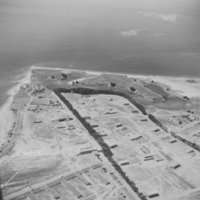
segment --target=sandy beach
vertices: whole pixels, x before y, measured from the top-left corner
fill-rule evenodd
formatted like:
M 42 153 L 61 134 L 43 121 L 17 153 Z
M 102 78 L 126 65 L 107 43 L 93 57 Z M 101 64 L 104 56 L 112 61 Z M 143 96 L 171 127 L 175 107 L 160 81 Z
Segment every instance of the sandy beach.
M 31 70 L 34 69 L 45 69 L 56 70 L 60 70 L 63 72 L 68 73 L 72 71 L 83 72 L 87 73 L 89 75 L 96 75 L 109 74 L 120 75 L 125 76 L 129 78 L 136 78 L 143 79 L 151 81 L 152 80 L 156 82 L 158 82 L 167 86 L 173 90 L 174 90 L 179 94 L 183 96 L 187 96 L 191 98 L 194 97 L 199 97 L 200 95 L 199 90 L 200 92 L 200 86 L 198 83 L 200 82 L 200 78 L 188 76 L 189 77 L 184 76 L 180 77 L 164 76 L 158 76 L 137 74 L 133 74 L 127 73 L 128 74 L 116 72 L 115 73 L 106 71 L 100 71 L 88 70 L 70 69 L 56 68 L 37 66 L 31 66 Z M 197 82 L 192 84 L 188 82 L 185 81 L 187 80 L 194 80 Z
M 27 70 L 29 71 L 26 71 L 21 79 L 17 81 L 15 86 L 10 89 L 9 89 L 7 93 L 9 97 L 8 98 L 6 102 L 0 107 L 0 148 L 2 144 L 5 143 L 5 139 L 6 140 L 8 135 L 7 134 L 12 128 L 13 124 L 15 120 L 15 116 L 13 112 L 13 111 L 10 110 L 10 107 L 12 103 L 14 97 L 18 92 L 20 88 L 23 84 L 26 84 L 30 82 L 31 74 L 31 70 Z
M 199 97 L 200 95 L 199 90 L 200 92 L 200 87 L 198 83 L 200 79 L 195 77 L 194 78 L 188 77 L 180 77 L 174 78 L 176 77 L 162 76 L 151 76 L 135 74 L 129 74 L 119 73 L 94 71 L 86 70 L 72 69 L 54 68 L 38 66 L 31 66 L 28 71 L 27 70 L 21 79 L 17 81 L 16 85 L 10 89 L 7 93 L 9 97 L 6 102 L 6 103 L 1 106 L 0 111 L 0 119 L 1 123 L 0 128 L 0 146 L 3 144 L 7 136 L 8 131 L 11 130 L 14 120 L 14 113 L 10 110 L 10 106 L 16 93 L 18 92 L 21 86 L 21 85 L 25 84 L 30 83 L 31 76 L 32 70 L 37 69 L 42 69 L 59 70 L 66 73 L 73 72 L 71 71 L 83 72 L 87 73 L 89 75 L 93 75 L 110 74 L 126 76 L 129 78 L 133 78 L 144 79 L 149 81 L 153 80 L 153 81 L 161 83 L 178 92 L 178 94 L 185 96 L 192 97 Z M 192 84 L 190 83 L 185 81 L 189 79 L 191 79 L 196 81 L 197 82 Z
M 46 185 L 42 180 L 49 181 L 49 174 L 55 176 L 66 172 L 71 174 L 74 170 L 80 170 L 97 162 L 108 167 L 108 169 L 112 169 L 114 174 L 118 174 L 120 179 L 127 188 L 134 188 L 129 184 L 129 180 L 137 180 L 132 174 L 138 174 L 142 177 L 147 170 L 147 162 L 151 162 L 152 170 L 157 172 L 158 165 L 167 176 L 161 176 L 156 183 L 152 183 L 151 188 L 161 197 L 158 199 L 169 199 L 166 195 L 161 192 L 167 188 L 156 184 L 168 177 L 169 171 L 164 171 L 169 165 L 173 171 L 182 168 L 194 168 L 196 160 L 189 165 L 183 163 L 184 159 L 190 159 L 198 156 L 199 146 L 194 146 L 194 141 L 199 144 L 200 140 L 195 139 L 197 134 L 195 130 L 187 128 L 199 127 L 199 88 L 200 79 L 195 77 L 173 77 L 130 74 L 70 69 L 31 66 L 26 72 L 7 93 L 9 97 L 0 110 L 0 145 L 2 156 L 0 162 L 0 173 L 4 180 L 2 187 L 6 189 L 8 200 L 23 194 L 23 187 L 30 189 L 29 185 L 36 187 L 36 184 Z M 142 192 L 149 195 L 153 194 L 149 188 L 149 181 L 144 183 L 147 188 L 141 186 L 139 178 L 136 183 Z M 173 185 L 178 176 L 172 176 L 168 183 Z M 20 90 L 22 84 L 30 84 L 29 89 Z M 17 110 L 17 115 L 9 108 L 14 100 L 12 107 Z M 103 83 L 102 89 L 106 90 L 103 95 L 98 86 Z M 157 177 L 157 174 L 150 174 L 150 178 Z M 178 156 L 179 162 L 172 163 Z M 103 170 L 97 172 L 104 176 Z M 186 134 L 181 130 L 190 133 L 190 137 Z M 93 125 L 99 128 L 97 130 L 93 129 Z M 196 174 L 200 171 L 195 169 L 194 173 Z M 17 188 L 21 192 L 16 195 Z M 77 88 L 82 90 L 79 95 Z M 165 147 L 162 151 L 159 145 Z M 171 158 L 168 159 L 163 155 L 167 155 Z M 111 168 L 116 165 L 120 168 Z M 52 84 L 55 88 L 48 87 Z M 20 95 L 14 96 L 20 91 Z M 192 99 L 183 96 L 197 98 Z M 137 88 L 132 91 L 132 87 Z M 85 118 L 89 121 L 89 125 Z

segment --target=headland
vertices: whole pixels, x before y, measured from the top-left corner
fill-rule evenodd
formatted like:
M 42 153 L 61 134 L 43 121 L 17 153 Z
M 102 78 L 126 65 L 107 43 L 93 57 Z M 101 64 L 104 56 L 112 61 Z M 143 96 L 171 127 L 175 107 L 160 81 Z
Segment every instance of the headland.
M 199 131 L 200 125 L 200 78 L 186 77 L 173 77 L 151 76 L 103 72 L 56 68 L 48 68 L 32 66 L 22 79 L 8 92 L 9 96 L 8 101 L 0 108 L 0 170 L 1 192 L 4 200 L 25 199 L 71 199 L 75 200 L 82 199 L 100 199 L 115 200 L 119 199 L 140 200 L 154 199 L 163 200 L 198 199 L 200 192 L 200 135 Z

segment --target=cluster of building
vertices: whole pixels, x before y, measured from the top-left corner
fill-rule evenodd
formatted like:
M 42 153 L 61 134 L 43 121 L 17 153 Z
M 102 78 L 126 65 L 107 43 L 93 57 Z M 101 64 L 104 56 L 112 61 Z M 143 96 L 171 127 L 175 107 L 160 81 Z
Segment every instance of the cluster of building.
M 134 198 L 130 192 L 125 188 L 119 178 L 111 171 L 100 163 L 98 163 L 84 169 L 71 174 L 65 175 L 67 174 L 62 174 L 51 179 L 39 183 L 26 188 L 23 192 L 21 192 L 7 196 L 5 200 L 47 200 L 51 199 L 78 200 L 96 200 L 103 199 L 107 200 L 114 199 L 119 199 L 134 200 Z
M 124 98 L 112 95 L 93 95 L 82 98 L 77 96 L 80 94 L 64 94 L 67 99 L 71 102 L 74 108 L 78 110 L 81 116 L 86 119 L 89 124 L 95 129 L 112 151 L 114 160 L 121 166 L 121 168 L 130 179 L 132 181 L 139 185 L 139 190 L 145 194 L 148 199 L 162 199 L 175 195 L 181 195 L 182 192 L 193 190 L 195 186 L 186 178 L 180 178 L 183 176 L 182 171 L 185 167 L 184 164 L 185 160 L 195 160 L 197 154 L 195 150 L 171 136 L 161 129 L 146 116 L 141 113 L 137 108 Z M 197 170 L 191 173 L 195 173 L 199 170 Z M 166 183 L 163 185 L 160 183 L 162 182 Z M 167 191 L 171 193 L 167 195 Z

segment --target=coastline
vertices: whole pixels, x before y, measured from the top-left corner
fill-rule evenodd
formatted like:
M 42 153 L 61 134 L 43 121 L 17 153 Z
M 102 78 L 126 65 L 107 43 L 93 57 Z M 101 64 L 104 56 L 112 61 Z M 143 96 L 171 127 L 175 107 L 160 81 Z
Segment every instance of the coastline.
M 105 74 L 126 76 L 128 78 L 137 78 L 153 80 L 169 86 L 172 87 L 172 84 L 176 91 L 176 89 L 181 91 L 183 89 L 184 85 L 182 85 L 182 81 L 184 81 L 188 79 L 199 80 L 200 82 L 200 77 L 192 76 L 177 76 L 179 77 L 160 75 L 151 75 L 135 74 L 131 73 L 115 72 L 106 71 L 90 70 L 74 69 L 68 68 L 64 68 L 54 67 L 56 68 L 32 65 L 32 66 L 27 67 L 26 71 L 19 77 L 18 76 L 16 82 L 15 80 L 15 85 L 10 88 L 7 92 L 8 97 L 5 103 L 1 105 L 0 106 L 0 117 L 3 108 L 6 107 L 12 103 L 13 98 L 23 84 L 30 83 L 31 73 L 32 75 L 32 70 L 36 69 L 40 69 L 59 70 L 63 72 L 73 72 L 71 71 L 83 72 L 92 75 L 100 75 Z M 181 85 L 177 84 L 179 82 L 181 82 Z M 189 91 L 185 91 L 186 93 Z M 188 89 L 187 87 L 185 90 Z M 175 82 L 176 84 L 174 85 Z
M 161 84 L 166 85 L 173 90 L 178 91 L 179 94 L 191 97 L 199 97 L 198 91 L 200 90 L 200 86 L 198 87 L 193 87 L 195 86 L 190 84 L 186 83 L 186 80 L 189 79 L 198 80 L 200 83 L 200 78 L 196 77 L 179 77 L 151 75 L 132 74 L 128 73 L 127 74 L 118 72 L 99 71 L 89 70 L 72 69 L 64 68 L 54 68 L 50 67 L 34 66 L 35 65 L 28 67 L 24 74 L 16 81 L 16 84 L 7 91 L 8 98 L 4 104 L 0 106 L 0 123 L 1 121 L 0 130 L 0 147 L 5 139 L 7 138 L 7 134 L 13 125 L 15 118 L 14 113 L 10 110 L 10 106 L 12 103 L 14 97 L 18 92 L 20 88 L 23 84 L 27 84 L 30 83 L 31 79 L 32 70 L 37 69 L 42 69 L 59 70 L 63 72 L 68 73 L 74 71 L 80 72 L 84 72 L 91 75 L 96 75 L 109 74 L 126 76 L 128 78 L 134 78 L 145 79 L 150 81 L 153 80 Z
M 56 70 L 60 70 L 64 72 L 69 72 L 73 71 L 82 72 L 86 72 L 88 74 L 96 75 L 107 74 L 111 74 L 118 75 L 127 76 L 131 78 L 151 78 L 160 77 L 164 78 L 179 79 L 200 79 L 200 76 L 187 76 L 183 75 L 177 76 L 161 75 L 157 75 L 149 74 L 151 75 L 145 74 L 134 73 L 126 72 L 128 73 L 122 72 L 116 72 L 106 71 L 92 70 L 82 69 L 70 68 L 50 67 L 46 67 L 34 65 L 30 66 L 30 69 L 45 69 Z
M 86 70 L 62 68 L 53 68 L 49 67 L 35 66 L 34 65 L 30 67 L 30 70 L 38 69 L 42 69 L 59 70 L 63 72 L 70 72 L 75 71 L 80 72 L 84 72 L 91 75 L 96 75 L 109 74 L 126 76 L 128 78 L 136 78 L 150 80 L 148 81 L 154 80 L 154 81 L 169 87 L 169 88 L 178 92 L 178 94 L 185 96 L 194 97 L 200 97 L 199 91 L 200 89 L 200 85 L 198 88 L 198 84 L 195 88 L 193 84 L 192 86 L 185 81 L 189 79 L 190 79 L 199 81 L 200 84 L 200 78 L 200 77 L 182 76 L 175 77 L 171 76 L 157 75 L 146 75 L 138 74 L 126 73 L 128 74 L 117 72 L 100 71 L 90 70 Z
M 125 168 L 120 167 L 122 162 L 114 159 L 112 159 L 112 152 L 113 144 L 116 145 L 115 141 L 109 136 L 111 139 L 102 139 L 101 132 L 96 132 L 92 128 L 92 123 L 88 125 L 84 117 L 85 111 L 98 106 L 102 111 L 102 107 L 107 109 L 117 111 L 117 117 L 123 115 L 120 121 L 116 121 L 116 116 L 109 122 L 109 126 L 104 129 L 104 125 L 102 130 L 108 130 L 107 134 L 110 134 L 110 128 L 119 126 L 115 123 L 121 122 L 128 125 L 132 128 L 133 127 L 126 122 L 127 114 L 131 114 L 132 120 L 138 123 L 135 130 L 142 134 L 143 130 L 143 124 L 149 130 L 152 135 L 152 139 L 151 143 L 155 142 L 154 138 L 158 136 L 154 134 L 155 130 L 164 131 L 171 134 L 177 141 L 178 135 L 174 135 L 169 132 L 165 125 L 161 124 L 154 115 L 158 111 L 164 107 L 158 107 L 157 111 L 155 104 L 152 104 L 153 107 L 146 111 L 142 103 L 138 103 L 130 89 L 138 84 L 140 85 L 141 91 L 136 89 L 137 94 L 144 94 L 144 98 L 146 98 L 145 94 L 149 92 L 143 92 L 143 88 L 147 85 L 153 84 L 151 80 L 158 81 L 165 82 L 169 85 L 174 86 L 171 80 L 178 81 L 174 78 L 157 76 L 148 76 L 142 75 L 142 76 L 115 73 L 106 73 L 113 75 L 108 75 L 105 79 L 107 86 L 104 91 L 102 89 L 102 94 L 115 95 L 114 100 L 113 109 L 110 100 L 112 97 L 96 99 L 90 98 L 90 95 L 88 99 L 84 99 L 83 107 L 79 107 L 83 115 L 79 113 L 75 107 L 76 103 L 79 99 L 62 95 L 63 89 L 69 82 L 69 78 L 68 73 L 76 71 L 71 69 L 54 68 L 54 72 L 52 68 L 40 67 L 31 67 L 16 81 L 16 85 L 10 89 L 7 93 L 9 97 L 0 111 L 0 121 L 1 119 L 0 132 L 0 150 L 2 154 L 2 158 L 0 162 L 2 169 L 2 175 L 6 177 L 1 187 L 1 188 L 7 192 L 4 193 L 15 197 L 15 192 L 20 188 L 20 192 L 19 197 L 23 192 L 23 187 L 31 188 L 35 183 L 34 181 L 36 180 L 39 183 L 43 178 L 46 179 L 46 174 L 39 174 L 44 169 L 47 174 L 49 173 L 51 169 L 57 172 L 55 166 L 59 166 L 57 160 L 55 158 L 59 156 L 59 158 L 63 159 L 65 163 L 61 166 L 65 167 L 69 162 L 74 164 L 76 170 L 82 162 L 77 161 L 77 163 L 66 155 L 66 153 L 72 150 L 76 153 L 78 157 L 89 149 L 89 152 L 92 148 L 92 152 L 100 147 L 96 147 L 96 142 L 93 148 L 91 141 L 81 137 L 83 131 L 76 131 L 80 133 L 80 140 L 78 135 L 74 138 L 78 141 L 71 140 L 71 131 L 74 133 L 70 128 L 66 129 L 71 126 L 77 130 L 83 130 L 77 126 L 80 122 L 90 136 L 99 141 L 101 139 L 99 143 L 102 149 L 103 155 L 110 162 L 109 166 L 115 166 L 115 169 L 128 184 L 131 179 L 129 176 L 129 171 L 123 171 Z M 22 102 L 23 109 L 16 107 L 17 112 L 10 110 L 10 106 L 16 99 L 20 106 L 21 96 L 29 94 L 28 100 L 31 96 L 29 92 L 31 90 L 27 90 L 21 95 L 14 96 L 19 92 L 21 85 L 29 83 L 33 84 L 32 89 L 36 91 L 36 95 L 33 94 L 28 104 L 23 101 Z M 40 91 L 40 87 L 38 90 L 33 85 L 37 86 L 37 84 L 44 83 L 44 87 L 48 86 L 49 80 L 56 84 L 57 82 L 61 81 L 61 84 L 57 91 L 51 92 L 51 88 L 48 92 L 44 88 L 44 95 L 37 95 L 37 91 Z M 75 70 L 81 72 L 76 76 L 71 77 L 82 77 L 82 72 L 85 72 L 83 77 L 91 77 L 95 79 L 98 75 L 105 74 L 104 72 L 96 72 L 80 70 Z M 112 78 L 116 84 L 125 82 L 130 82 L 127 87 L 123 88 L 125 92 L 117 86 L 118 91 L 111 88 L 111 84 Z M 127 134 L 126 130 L 122 136 L 123 138 L 125 134 L 128 135 L 125 139 L 123 144 L 127 144 L 127 140 L 133 141 L 135 142 L 139 136 L 134 133 L 131 137 Z M 38 77 L 38 82 L 31 83 L 31 80 L 37 79 L 32 70 L 37 68 L 38 69 L 44 69 L 44 71 L 40 70 L 37 71 Z M 81 84 L 77 84 L 77 88 L 72 86 L 67 92 L 70 93 L 71 91 L 76 92 L 79 88 L 82 92 Z M 169 113 L 165 112 L 160 114 L 166 117 L 175 114 L 170 110 Z M 67 79 L 62 82 L 61 77 L 61 73 L 65 73 L 66 71 Z M 187 82 L 186 79 L 181 79 L 180 84 L 185 81 L 185 82 L 192 87 L 195 85 L 190 82 Z M 71 118 L 71 114 L 67 113 L 69 109 L 74 116 L 67 125 L 67 118 Z M 144 123 L 147 119 L 153 122 L 152 129 L 149 124 Z M 87 88 L 87 82 L 85 85 L 86 91 L 81 94 L 89 94 L 88 92 L 90 87 Z M 97 118 L 97 123 L 104 119 L 100 114 Z M 66 124 L 61 131 L 58 129 L 63 127 L 63 118 Z M 121 100 L 118 96 L 125 98 L 129 102 Z M 104 82 L 104 78 L 100 78 L 99 83 Z M 187 141 L 188 146 L 192 147 L 192 143 Z M 140 167 L 146 166 L 146 160 L 144 158 L 144 164 Z M 42 97 L 43 99 L 37 101 L 37 97 Z M 122 104 L 126 109 L 120 110 Z M 75 148 L 70 144 L 77 146 L 81 150 Z M 91 88 L 96 86 L 95 81 L 91 81 L 95 84 Z M 51 77 L 52 74 L 59 78 Z M 130 78 L 138 78 L 137 80 L 129 79 Z M 181 90 L 181 85 L 176 86 Z M 63 107 L 63 102 L 68 108 Z M 95 76 L 87 76 L 88 73 Z M 158 86 L 162 87 L 162 82 L 159 86 L 159 82 L 158 82 Z M 133 104 L 134 107 L 126 107 Z M 4 147 L 2 148 L 1 144 L 3 141 Z M 33 173 L 35 180 L 33 181 L 32 180 Z M 153 152 L 156 147 L 152 146 Z M 91 100 L 88 104 L 84 102 Z M 64 140 L 72 142 L 69 144 Z M 43 102 L 48 102 L 48 104 L 43 104 Z M 171 145 L 171 143 L 167 141 L 167 144 Z M 97 87 L 97 93 L 100 94 Z M 8 172 L 5 169 L 9 167 Z M 110 120 L 110 116 L 106 119 Z M 63 131 L 62 138 L 61 136 L 62 130 Z M 166 137 L 164 133 L 162 137 Z M 132 149 L 132 141 L 130 144 Z M 104 158 L 100 161 L 104 162 Z M 49 163 L 57 163 L 51 165 Z M 60 134 L 58 139 L 57 134 Z M 121 76 L 114 76 L 117 74 Z M 186 110 L 184 113 L 188 114 Z M 158 126 L 156 130 L 155 125 Z M 144 134 L 146 138 L 146 131 Z M 125 151 L 123 150 L 119 155 Z M 154 97 L 153 93 L 151 97 Z M 141 129 L 137 128 L 141 126 Z M 80 146 L 76 144 L 82 144 Z M 82 146 L 83 143 L 86 146 Z M 72 156 L 76 156 L 74 153 Z M 129 160 L 132 160 L 131 156 Z M 134 189 L 135 185 L 132 186 Z M 122 76 L 125 75 L 126 78 Z M 167 101 L 166 106 L 168 106 Z M 31 114 L 26 114 L 31 112 Z M 141 78 L 141 81 L 138 79 Z M 34 107 L 34 103 L 36 102 Z
M 16 81 L 16 84 L 7 91 L 7 93 L 8 97 L 6 101 L 0 108 L 0 148 L 1 148 L 8 136 L 8 133 L 12 128 L 15 121 L 15 115 L 13 111 L 9 109 L 13 101 L 14 97 L 18 92 L 21 86 L 24 84 L 30 83 L 31 74 L 31 70 L 30 69 L 24 73 L 22 78 Z

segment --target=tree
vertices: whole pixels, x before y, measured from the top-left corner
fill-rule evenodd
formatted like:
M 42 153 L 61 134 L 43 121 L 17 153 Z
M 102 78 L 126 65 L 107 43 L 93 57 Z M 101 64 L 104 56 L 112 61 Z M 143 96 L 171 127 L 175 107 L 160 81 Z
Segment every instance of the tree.
M 61 76 L 62 81 L 63 80 L 66 80 L 68 78 L 67 74 L 63 73 L 61 73 L 62 78 Z
M 111 84 L 111 87 L 115 87 L 116 85 L 117 84 L 113 82 L 109 83 Z
M 130 89 L 133 93 L 134 92 L 137 90 L 133 87 L 130 87 Z
M 188 100 L 190 99 L 186 96 L 183 96 L 183 99 Z

